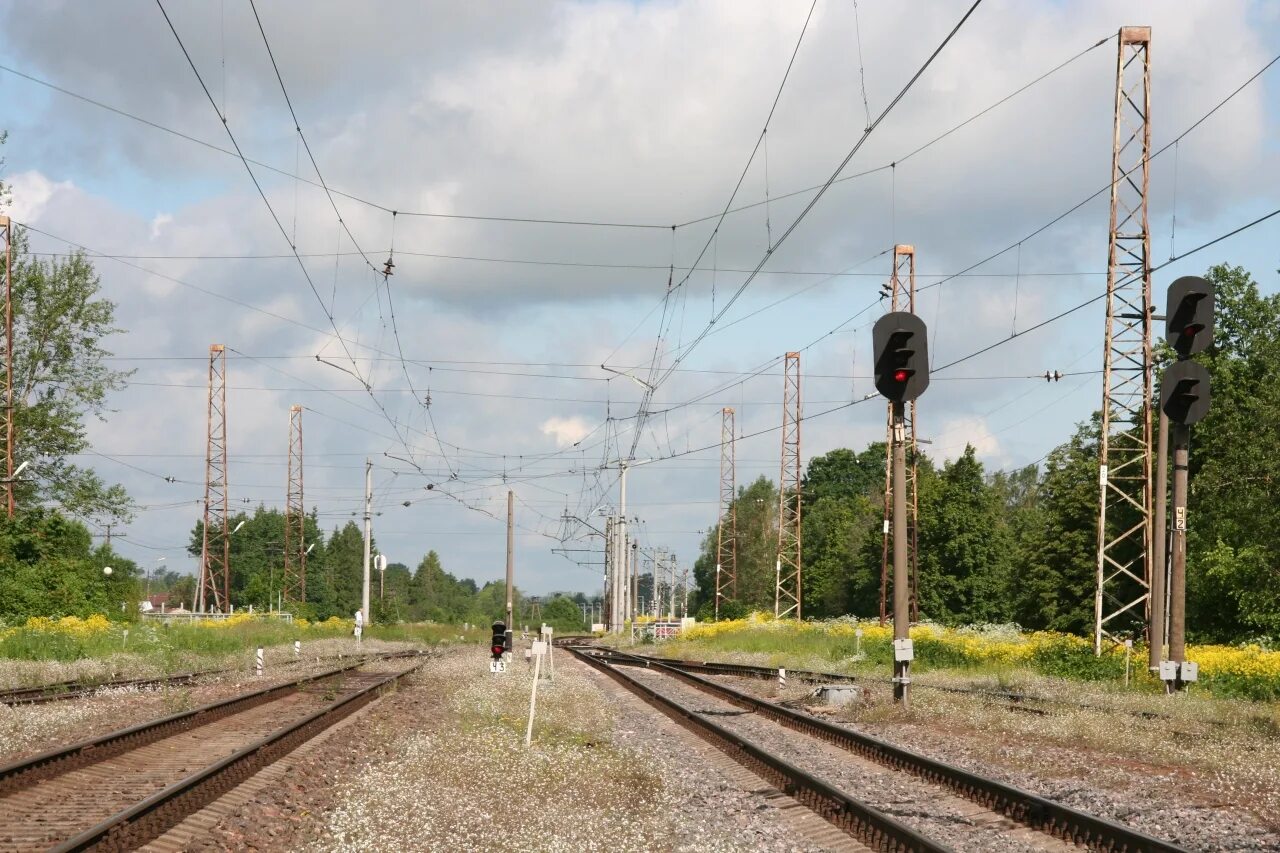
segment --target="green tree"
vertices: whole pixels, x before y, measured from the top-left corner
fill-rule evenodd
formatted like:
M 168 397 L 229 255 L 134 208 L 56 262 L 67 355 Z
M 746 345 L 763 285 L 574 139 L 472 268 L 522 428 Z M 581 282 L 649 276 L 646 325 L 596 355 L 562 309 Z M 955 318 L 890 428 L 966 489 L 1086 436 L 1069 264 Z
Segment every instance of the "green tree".
M 1092 631 L 1096 563 L 1098 494 L 1097 480 L 1099 422 L 1096 416 L 1091 424 L 1078 426 L 1070 441 L 1054 449 L 1046 459 L 1044 473 L 1036 490 L 1036 506 L 1024 509 L 1019 523 L 1021 535 L 1007 582 L 1014 618 L 1026 628 L 1056 630 L 1089 635 Z
M 543 604 L 541 609 L 542 621 L 553 627 L 556 633 L 578 632 L 584 630 L 583 612 L 579 606 L 570 598 L 561 594 L 556 594 L 548 601 Z
M 762 476 L 748 486 L 740 489 L 734 503 L 736 518 L 736 553 L 737 599 L 749 610 L 773 610 L 776 578 L 778 491 L 772 482 Z M 702 544 L 701 552 L 694 564 L 695 595 L 691 596 L 690 607 L 699 612 L 705 602 L 712 602 L 714 610 L 717 536 L 718 524 L 709 531 Z
M 130 372 L 112 370 L 105 361 L 112 354 L 102 346 L 105 338 L 122 331 L 115 326 L 115 304 L 100 296 L 101 284 L 95 269 L 82 251 L 63 258 L 41 259 L 29 255 L 24 229 L 14 228 L 12 298 L 14 321 L 14 459 L 30 463 L 30 474 L 17 485 L 18 498 L 25 505 L 50 501 L 79 516 L 122 522 L 131 518 L 132 506 L 123 487 L 106 485 L 93 470 L 74 464 L 70 459 L 90 449 L 84 420 L 86 415 L 105 418 L 108 393 L 123 387 Z M 0 255 L 0 275 L 5 262 Z
M 985 483 L 983 468 L 970 444 L 958 459 L 945 465 L 938 481 L 938 487 L 922 497 L 918 563 L 921 616 L 952 624 L 980 621 L 1003 621 L 1010 614 L 1003 597 L 1007 588 L 1004 575 L 1009 562 L 1009 545 L 1006 528 L 1000 523 L 1002 512 L 999 495 Z

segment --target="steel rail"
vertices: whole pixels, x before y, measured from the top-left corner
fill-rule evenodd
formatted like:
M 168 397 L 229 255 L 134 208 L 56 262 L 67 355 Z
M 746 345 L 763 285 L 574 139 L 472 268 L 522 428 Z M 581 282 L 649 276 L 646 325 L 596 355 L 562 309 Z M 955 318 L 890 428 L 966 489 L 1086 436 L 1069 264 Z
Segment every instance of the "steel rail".
M 96 849 L 131 850 L 151 841 L 267 766 L 278 760 L 303 743 L 382 695 L 385 689 L 418 669 L 421 662 L 404 671 L 390 674 L 237 751 L 122 811 L 52 849 L 61 853 Z
M 1028 826 L 1076 844 L 1108 851 L 1157 851 L 1172 853 L 1185 849 L 1119 823 L 1087 813 L 998 781 L 984 777 L 867 735 L 770 702 L 645 657 L 609 650 L 609 656 L 621 662 L 653 669 L 669 674 L 697 688 L 793 729 L 830 743 L 865 758 L 915 775 L 951 789 L 960 795 Z
M 1047 710 L 1029 707 L 1027 703 L 1131 716 L 1149 720 L 1169 720 L 1170 716 L 1156 712 L 1116 708 L 1084 703 L 1079 703 L 1018 692 L 931 684 L 913 681 L 915 688 L 1010 702 L 1010 709 L 1033 714 L 1049 714 Z M 693 661 L 644 655 L 634 656 L 684 670 L 715 675 L 730 675 L 770 680 L 777 678 L 778 668 L 713 661 Z M 787 668 L 787 678 L 814 683 L 865 683 L 890 684 L 891 679 L 807 670 L 794 670 Z M 1205 721 L 1214 726 L 1226 725 L 1221 721 Z
M 867 845 L 882 851 L 918 851 L 936 853 L 950 849 L 927 838 L 912 828 L 868 805 L 853 798 L 819 778 L 750 742 L 623 673 L 614 666 L 573 644 L 564 644 L 564 648 L 589 665 L 606 674 L 637 695 L 762 777 L 831 823 Z
M 72 680 L 41 685 L 0 690 L 0 704 L 5 705 L 39 704 L 88 697 L 104 690 L 187 684 L 202 677 L 228 674 L 246 671 L 241 669 L 226 668 L 222 669 L 199 670 L 149 678 L 96 681 Z M 415 651 L 385 653 L 371 656 L 365 655 L 352 656 L 352 659 L 381 660 L 415 655 Z M 310 661 L 304 658 L 272 664 L 273 667 L 296 666 Z M 342 660 L 340 656 L 322 658 L 327 661 Z
M 340 675 L 370 662 L 363 659 L 356 659 L 339 667 L 201 706 L 191 710 L 177 713 L 36 754 L 30 757 L 0 765 L 0 796 L 26 787 L 40 780 L 52 778 L 124 753 L 181 732 L 196 728 L 269 702 L 311 683 Z

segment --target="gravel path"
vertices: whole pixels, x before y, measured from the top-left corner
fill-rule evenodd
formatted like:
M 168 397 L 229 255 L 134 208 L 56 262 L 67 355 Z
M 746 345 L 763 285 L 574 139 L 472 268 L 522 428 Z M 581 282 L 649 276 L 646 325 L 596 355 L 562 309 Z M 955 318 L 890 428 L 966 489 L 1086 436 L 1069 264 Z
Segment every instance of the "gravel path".
M 1280 791 L 1275 788 L 1275 742 L 1251 740 L 1247 749 L 1223 731 L 1191 745 L 1207 755 L 1217 748 L 1225 754 L 1242 754 L 1231 772 L 1208 769 L 1193 760 L 1181 767 L 1151 755 L 1141 758 L 1141 743 L 1150 741 L 1153 751 L 1173 735 L 1161 734 L 1160 727 L 1126 714 L 1110 715 L 1086 712 L 1033 716 L 1011 712 L 970 697 L 918 692 L 911 712 L 902 716 L 890 707 L 887 691 L 873 691 L 868 703 L 839 724 L 976 773 L 1135 828 L 1193 851 L 1280 851 L 1280 814 L 1270 810 L 1270 803 L 1280 802 Z M 713 679 L 763 698 L 777 698 L 773 682 L 717 675 Z M 1091 747 L 1098 726 L 1113 732 L 1112 749 Z M 812 689 L 811 685 L 788 690 L 783 698 L 796 700 Z
M 489 675 L 484 649 L 455 649 L 427 662 L 405 687 L 375 703 L 317 748 L 304 747 L 280 776 L 284 783 L 268 786 L 205 833 L 188 850 L 428 851 L 533 850 L 544 851 L 766 851 L 770 853 L 805 853 L 849 847 L 841 843 L 828 848 L 798 840 L 793 825 L 761 796 L 744 790 L 704 758 L 706 746 L 603 676 L 557 652 L 555 682 L 541 681 L 532 749 L 522 746 L 532 677 L 519 659 L 506 676 Z
M 970 851 L 1061 851 L 1073 848 L 1051 837 L 1038 833 L 959 797 L 943 787 L 866 760 L 837 747 L 758 716 L 689 685 L 665 673 L 641 668 L 625 668 L 623 672 L 761 747 L 815 775 L 861 801 L 909 825 L 930 838 L 963 853 Z

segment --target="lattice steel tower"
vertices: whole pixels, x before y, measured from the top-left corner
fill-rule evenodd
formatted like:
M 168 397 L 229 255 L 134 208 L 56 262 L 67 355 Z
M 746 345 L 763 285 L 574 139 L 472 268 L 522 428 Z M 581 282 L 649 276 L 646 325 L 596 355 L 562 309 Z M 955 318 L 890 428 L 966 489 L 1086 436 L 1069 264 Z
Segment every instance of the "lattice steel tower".
M 305 602 L 306 571 L 305 516 L 303 457 L 302 406 L 292 405 L 289 411 L 288 463 L 284 542 L 284 565 L 282 577 L 282 593 L 284 601 Z
M 733 408 L 725 407 L 722 411 L 722 428 L 719 495 L 720 503 L 719 523 L 717 529 L 717 555 L 715 585 L 715 619 L 719 618 L 721 599 L 737 597 L 736 571 L 736 512 L 735 433 L 734 429 L 735 413 Z
M 214 610 L 224 612 L 229 610 L 230 565 L 228 519 L 228 482 L 226 412 L 226 374 L 225 347 L 220 344 L 211 344 L 209 352 L 209 368 L 205 499 L 204 504 L 201 581 L 199 592 L 199 610 L 204 611 Z
M 919 618 L 917 567 L 918 515 L 917 480 L 917 452 L 918 448 L 916 426 L 917 402 L 913 399 L 905 406 L 904 423 L 907 457 L 906 479 L 907 555 L 909 585 L 910 619 L 917 622 Z M 890 570 L 891 519 L 893 502 L 892 488 L 893 424 L 893 403 L 888 403 L 887 409 L 885 481 L 882 533 L 882 558 L 879 608 L 880 624 L 885 626 L 887 619 L 887 595 Z M 892 273 L 887 289 L 891 302 L 890 310 L 915 313 L 915 254 L 913 245 L 898 244 L 894 246 Z
M 1152 486 L 1151 397 L 1152 381 L 1150 247 L 1147 205 L 1150 146 L 1150 27 L 1123 27 L 1119 32 L 1115 96 L 1102 409 L 1099 448 L 1100 457 L 1094 641 L 1095 653 L 1101 654 L 1104 636 L 1115 640 L 1114 631 L 1140 624 L 1145 614 L 1129 612 L 1148 603 L 1152 531 Z
M 800 358 L 799 352 L 788 352 L 785 357 L 781 467 L 779 486 L 779 518 L 777 560 L 775 568 L 775 617 L 780 618 L 791 616 L 799 620 L 801 616 L 801 413 Z
M 13 358 L 14 350 L 12 301 L 13 227 L 11 219 L 6 216 L 0 216 L 0 228 L 3 232 L 5 244 L 5 262 L 3 295 L 4 351 L 5 371 L 3 392 L 4 396 L 0 404 L 0 432 L 3 436 L 5 457 L 4 466 L 4 499 L 8 518 L 12 518 L 15 512 L 14 453 L 15 430 L 13 416 L 15 408 L 13 390 Z

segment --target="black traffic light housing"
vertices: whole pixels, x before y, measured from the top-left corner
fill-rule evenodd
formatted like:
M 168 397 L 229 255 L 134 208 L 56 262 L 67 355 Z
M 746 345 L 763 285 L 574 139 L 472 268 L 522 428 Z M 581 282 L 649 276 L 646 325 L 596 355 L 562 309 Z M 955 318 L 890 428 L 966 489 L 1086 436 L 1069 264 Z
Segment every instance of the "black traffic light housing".
M 1166 308 L 1166 342 L 1183 358 L 1204 351 L 1213 342 L 1215 289 L 1211 282 L 1201 277 L 1185 276 L 1174 281 L 1168 288 Z
M 875 386 L 882 395 L 894 402 L 911 401 L 920 396 L 929 385 L 929 369 L 926 325 L 919 317 L 909 312 L 890 312 L 881 317 L 873 326 L 873 348 L 875 360 Z
M 1210 405 L 1210 378 L 1207 369 L 1197 362 L 1188 360 L 1172 363 L 1164 372 L 1161 383 L 1161 408 L 1173 423 L 1188 425 L 1199 422 L 1206 414 Z
M 503 654 L 507 649 L 507 632 L 505 623 L 500 620 L 493 622 L 490 650 L 493 660 L 500 660 Z

